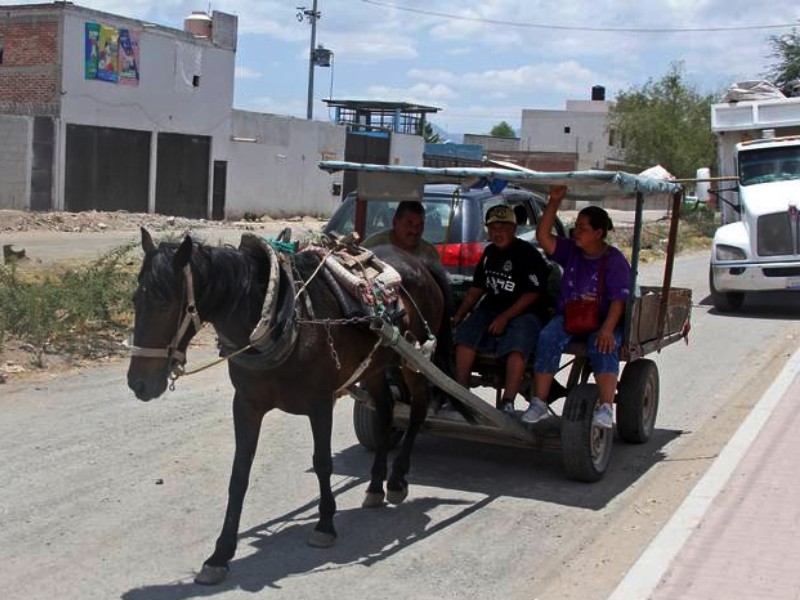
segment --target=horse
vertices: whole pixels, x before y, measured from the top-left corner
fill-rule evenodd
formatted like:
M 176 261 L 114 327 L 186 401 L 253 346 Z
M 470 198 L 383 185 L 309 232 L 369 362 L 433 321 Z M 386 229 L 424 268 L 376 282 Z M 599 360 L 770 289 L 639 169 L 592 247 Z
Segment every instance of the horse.
M 159 397 L 182 370 L 188 344 L 204 322 L 212 323 L 228 363 L 228 373 L 235 391 L 232 408 L 236 446 L 229 483 L 227 510 L 213 553 L 205 560 L 194 582 L 210 586 L 224 581 L 236 549 L 240 517 L 263 418 L 272 409 L 309 417 L 313 438 L 313 467 L 320 487 L 319 518 L 307 543 L 316 547 L 332 547 L 337 535 L 334 523 L 336 505 L 330 482 L 332 471 L 331 440 L 333 407 L 338 393 L 357 380 L 374 400 L 379 437 L 363 506 L 368 508 L 400 503 L 407 497 L 411 450 L 429 407 L 429 383 L 419 374 L 401 365 L 399 357 L 389 348 L 378 345 L 376 335 L 358 319 L 346 318 L 329 279 L 319 276 L 324 256 L 304 249 L 279 265 L 267 253 L 226 246 L 208 246 L 186 235 L 181 242 L 161 242 L 157 247 L 148 231 L 141 228 L 141 244 L 144 254 L 134 298 L 133 346 L 127 376 L 128 386 L 142 402 Z M 437 364 L 446 365 L 452 349 L 450 323 L 452 300 L 442 266 L 429 264 L 395 247 L 386 246 L 372 250 L 400 275 L 399 297 L 403 308 L 395 317 L 397 326 L 405 337 L 423 341 L 431 334 L 440 336 L 435 356 Z M 385 371 L 399 368 L 410 397 L 410 420 L 387 480 L 393 402 Z M 275 281 L 286 282 L 274 298 L 277 330 L 271 333 L 266 351 L 257 351 L 248 346 Z M 302 290 L 292 296 L 295 286 Z

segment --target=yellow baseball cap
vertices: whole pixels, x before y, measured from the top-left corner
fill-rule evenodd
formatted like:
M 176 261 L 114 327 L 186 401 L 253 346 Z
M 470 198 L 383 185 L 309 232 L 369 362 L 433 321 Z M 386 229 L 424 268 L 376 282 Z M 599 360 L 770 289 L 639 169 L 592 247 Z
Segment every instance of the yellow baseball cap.
M 494 223 L 508 223 L 516 225 L 517 223 L 516 217 L 514 211 L 510 206 L 502 205 L 497 205 L 492 207 L 487 211 L 485 221 L 485 226 Z

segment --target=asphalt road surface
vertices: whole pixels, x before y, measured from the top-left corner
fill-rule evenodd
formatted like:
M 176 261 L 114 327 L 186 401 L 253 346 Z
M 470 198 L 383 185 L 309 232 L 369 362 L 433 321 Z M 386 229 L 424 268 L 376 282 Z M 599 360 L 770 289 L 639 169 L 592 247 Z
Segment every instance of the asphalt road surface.
M 707 254 L 682 257 L 676 266 L 675 284 L 694 289 L 693 327 L 688 347 L 677 343 L 655 356 L 661 378 L 661 405 L 655 434 L 648 444 L 635 446 L 616 441 L 609 471 L 598 484 L 582 484 L 566 480 L 558 455 L 421 436 L 414 451 L 409 498 L 402 505 L 374 510 L 360 509 L 372 456 L 357 444 L 351 423 L 352 401 L 344 398 L 336 408 L 333 440 L 338 542 L 331 550 L 313 549 L 305 543 L 316 519 L 317 483 L 311 469 L 311 437 L 307 419 L 274 412 L 266 417 L 243 514 L 238 551 L 227 580 L 216 588 L 201 588 L 191 580 L 211 550 L 223 520 L 233 443 L 230 403 L 232 390 L 222 366 L 180 380 L 175 391 L 144 405 L 125 386 L 126 361 L 106 363 L 66 374 L 15 380 L 0 387 L 0 596 L 5 600 L 99 599 L 151 600 L 276 598 L 297 599 L 462 599 L 605 598 L 686 495 L 800 342 L 800 310 L 794 296 L 774 295 L 747 302 L 740 315 L 716 315 L 707 300 Z M 215 354 L 207 347 L 189 351 L 190 365 L 200 365 Z M 644 279 L 656 282 L 661 269 L 654 265 L 643 268 Z

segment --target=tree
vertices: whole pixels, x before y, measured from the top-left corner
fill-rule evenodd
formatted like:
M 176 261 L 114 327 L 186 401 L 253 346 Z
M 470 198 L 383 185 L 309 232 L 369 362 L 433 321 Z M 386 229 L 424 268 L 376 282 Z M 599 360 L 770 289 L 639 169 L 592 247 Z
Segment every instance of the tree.
M 715 163 L 715 139 L 710 126 L 710 106 L 715 100 L 714 95 L 702 95 L 685 81 L 683 63 L 677 62 L 671 64 L 667 73 L 657 81 L 650 80 L 641 88 L 632 87 L 629 91 L 619 94 L 609 116 L 609 139 L 621 140 L 623 156 L 628 168 L 640 171 L 652 166 L 659 164 L 679 178 L 694 178 L 699 167 L 713 167 Z
M 441 137 L 434 129 L 430 122 L 426 121 L 422 130 L 421 134 L 423 138 L 425 143 L 437 144 L 441 142 Z
M 513 128 L 506 121 L 502 121 L 495 125 L 490 131 L 489 135 L 496 137 L 511 138 L 515 138 L 516 134 Z
M 765 75 L 773 84 L 782 89 L 786 95 L 791 95 L 790 83 L 796 80 L 800 80 L 800 34 L 795 28 L 789 34 L 770 36 L 769 41 L 772 52 L 769 56 L 777 61 L 771 65 Z

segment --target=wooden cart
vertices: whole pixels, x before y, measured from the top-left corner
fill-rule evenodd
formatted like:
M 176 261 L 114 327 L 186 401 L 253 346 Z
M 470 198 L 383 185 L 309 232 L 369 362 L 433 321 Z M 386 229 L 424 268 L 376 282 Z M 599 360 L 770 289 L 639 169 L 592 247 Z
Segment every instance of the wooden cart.
M 545 173 L 522 169 L 406 167 L 323 161 L 319 167 L 332 172 L 345 170 L 358 173 L 358 204 L 391 194 L 398 199 L 421 199 L 424 182 L 458 181 L 463 184 L 501 179 L 526 187 L 545 189 L 552 184 L 569 185 L 571 198 L 590 198 L 598 201 L 610 194 L 634 196 L 635 214 L 631 260 L 632 271 L 631 290 L 641 290 L 627 305 L 624 325 L 624 343 L 619 356 L 624 361 L 616 396 L 616 429 L 621 440 L 630 443 L 646 443 L 654 431 L 660 396 L 659 376 L 656 363 L 646 356 L 687 337 L 689 331 L 692 305 L 691 290 L 671 287 L 672 273 L 683 190 L 679 184 L 618 172 L 588 171 Z M 572 357 L 561 367 L 567 374 L 567 382 L 553 387 L 559 390 L 548 401 L 565 396 L 562 412 L 535 426 L 528 426 L 502 412 L 443 373 L 383 320 L 376 318 L 371 329 L 389 346 L 445 393 L 455 397 L 472 412 L 476 422 L 470 423 L 460 414 L 450 411 L 430 412 L 421 431 L 427 434 L 544 450 L 560 451 L 567 476 L 580 481 L 597 481 L 604 475 L 611 456 L 613 432 L 592 425 L 594 410 L 600 401 L 597 386 L 590 382 L 591 371 L 586 359 L 586 344 L 572 343 L 564 354 Z M 662 286 L 638 288 L 637 282 L 645 194 L 662 194 L 672 210 Z M 374 449 L 377 430 L 368 395 L 358 388 L 353 388 L 355 433 L 363 446 Z M 488 386 L 500 391 L 503 381 L 501 365 L 485 359 L 477 362 L 471 387 Z M 399 433 L 409 421 L 409 405 L 403 401 L 404 391 L 401 381 L 389 383 L 395 399 L 394 426 Z M 363 206 L 356 214 L 356 230 L 359 226 L 358 215 L 367 213 Z

